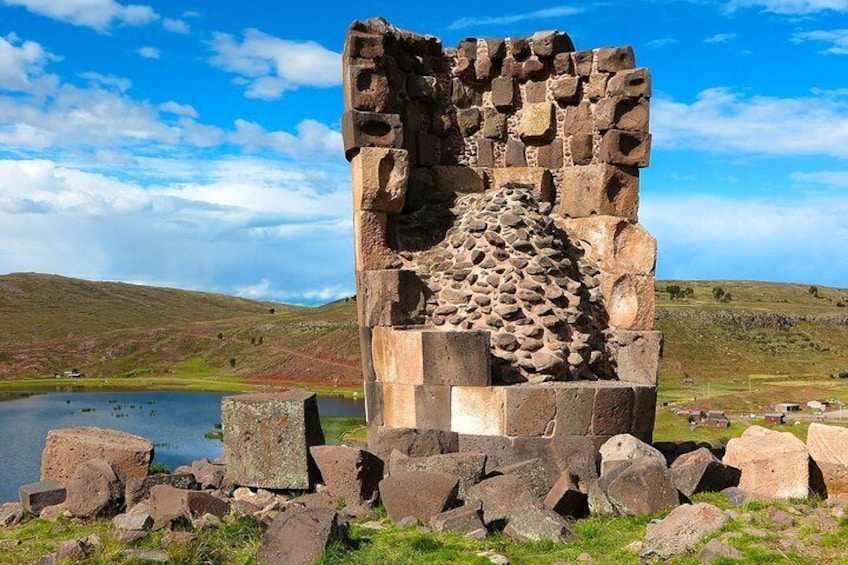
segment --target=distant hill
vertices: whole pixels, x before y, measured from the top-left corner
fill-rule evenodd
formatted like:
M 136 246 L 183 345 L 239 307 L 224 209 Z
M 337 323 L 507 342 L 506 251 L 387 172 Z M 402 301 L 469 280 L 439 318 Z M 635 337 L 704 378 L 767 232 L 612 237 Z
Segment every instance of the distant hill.
M 221 375 L 259 382 L 301 382 L 315 385 L 357 387 L 361 384 L 354 300 L 342 300 L 317 308 L 306 308 L 204 293 L 117 283 L 94 282 L 37 274 L 0 275 L 0 379 L 44 377 L 76 367 L 94 377 L 146 375 L 202 376 Z M 848 368 L 848 290 L 819 287 L 812 293 L 809 285 L 732 281 L 661 281 L 657 283 L 658 327 L 667 334 L 662 387 L 670 392 L 685 379 L 741 388 L 750 375 L 829 379 Z M 693 289 L 689 298 L 671 300 L 667 286 Z M 714 299 L 713 288 L 732 294 L 729 303 Z

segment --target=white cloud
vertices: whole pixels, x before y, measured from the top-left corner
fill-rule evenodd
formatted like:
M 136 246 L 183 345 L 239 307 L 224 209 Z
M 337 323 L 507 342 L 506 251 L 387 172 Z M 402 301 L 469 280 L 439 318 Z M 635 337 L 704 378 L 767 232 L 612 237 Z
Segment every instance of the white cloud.
M 149 46 L 145 46 L 137 50 L 137 54 L 142 57 L 148 59 L 152 59 L 156 60 L 160 59 L 161 54 L 159 49 L 154 47 Z
M 641 220 L 659 242 L 658 276 L 662 278 L 695 279 L 764 279 L 837 285 L 844 284 L 848 271 L 844 250 L 848 247 L 848 200 L 841 198 L 813 198 L 783 201 L 676 194 L 660 198 L 644 194 Z
M 125 92 L 131 88 L 132 84 L 130 80 L 124 77 L 120 77 L 113 75 L 104 75 L 100 73 L 90 71 L 79 74 L 80 78 L 87 80 L 91 85 L 114 89 L 120 92 Z
M 668 46 L 677 43 L 677 39 L 673 38 L 660 38 L 651 40 L 646 43 L 646 45 L 652 48 L 660 48 Z
M 802 32 L 798 32 L 793 35 L 793 41 L 797 43 L 810 41 L 826 43 L 830 45 L 823 51 L 828 54 L 841 55 L 848 55 L 848 29 L 837 29 L 835 30 L 821 30 Z
M 704 43 L 712 44 L 719 43 L 726 43 L 731 41 L 739 35 L 735 33 L 719 33 L 708 37 L 704 39 Z
M 305 157 L 311 155 L 340 155 L 342 150 L 342 139 L 340 133 L 315 120 L 304 120 L 298 124 L 296 135 L 283 131 L 268 131 L 259 124 L 243 120 L 236 120 L 235 125 L 235 130 L 230 136 L 230 140 L 248 151 L 254 152 L 263 149 L 270 149 L 276 152 L 296 157 Z
M 5 38 L 0 36 L 0 89 L 19 91 L 29 90 L 34 86 L 34 81 L 43 76 L 46 64 L 59 58 L 44 49 L 40 44 L 30 41 L 21 42 L 19 37 L 12 32 Z
M 652 128 L 657 149 L 692 149 L 722 153 L 741 153 L 751 155 L 784 156 L 815 155 L 848 158 L 848 102 L 835 98 L 782 98 L 762 96 L 747 96 L 727 88 L 713 88 L 700 92 L 693 103 L 685 103 L 662 97 L 656 98 L 652 110 Z
M 277 99 L 287 90 L 293 90 L 300 86 L 329 87 L 341 84 L 341 54 L 329 50 L 314 41 L 297 42 L 275 37 L 253 29 L 247 29 L 241 42 L 229 34 L 216 33 L 209 45 L 214 53 L 210 60 L 213 65 L 238 75 L 237 82 L 246 86 L 245 97 L 269 100 Z
M 791 178 L 794 183 L 801 187 L 811 187 L 848 188 L 848 170 L 840 171 L 820 171 L 805 173 L 807 172 L 796 172 L 792 173 Z
M 749 7 L 761 8 L 768 12 L 787 15 L 805 15 L 828 11 L 841 12 L 848 12 L 848 0 L 731 0 L 727 8 L 732 11 L 737 9 Z
M 192 118 L 198 118 L 198 112 L 190 105 L 179 104 L 178 102 L 170 101 L 162 104 L 157 107 L 159 111 L 180 116 Z
M 293 304 L 304 304 L 325 303 L 353 296 L 355 292 L 352 286 L 337 285 L 324 288 L 293 292 L 289 290 L 276 288 L 269 279 L 263 279 L 256 283 L 243 286 L 236 289 L 235 295 L 246 298 L 270 300 Z
M 540 20 L 570 16 L 582 13 L 586 10 L 582 7 L 570 6 L 560 6 L 550 8 L 531 11 L 519 14 L 511 14 L 507 15 L 482 17 L 478 16 L 464 17 L 456 20 L 449 25 L 448 29 L 453 30 L 468 29 L 466 28 L 489 26 L 501 26 L 508 25 L 525 21 Z
M 106 32 L 116 23 L 131 25 L 145 25 L 161 18 L 150 6 L 132 4 L 124 5 L 112 0 L 1 0 L 6 6 L 21 6 L 34 13 L 75 25 L 89 27 L 101 32 Z
M 186 22 L 184 20 L 172 18 L 163 18 L 162 23 L 163 27 L 168 31 L 175 33 L 182 34 L 186 34 L 190 33 L 190 25 Z

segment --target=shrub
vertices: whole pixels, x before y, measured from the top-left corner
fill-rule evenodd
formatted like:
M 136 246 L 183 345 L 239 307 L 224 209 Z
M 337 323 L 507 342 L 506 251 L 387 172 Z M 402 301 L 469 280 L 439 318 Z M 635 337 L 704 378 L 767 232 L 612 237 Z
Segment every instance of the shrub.
M 725 296 L 725 292 L 723 288 L 719 286 L 712 288 L 712 294 L 715 300 L 721 301 L 724 296 Z

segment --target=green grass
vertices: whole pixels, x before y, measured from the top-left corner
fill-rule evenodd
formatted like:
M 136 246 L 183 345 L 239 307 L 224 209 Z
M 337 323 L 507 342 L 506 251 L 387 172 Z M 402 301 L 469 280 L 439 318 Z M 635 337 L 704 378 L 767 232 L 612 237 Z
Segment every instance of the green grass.
M 364 440 L 365 422 L 365 418 L 349 417 L 321 417 L 321 423 L 326 442 L 329 444 L 338 444 L 347 441 Z

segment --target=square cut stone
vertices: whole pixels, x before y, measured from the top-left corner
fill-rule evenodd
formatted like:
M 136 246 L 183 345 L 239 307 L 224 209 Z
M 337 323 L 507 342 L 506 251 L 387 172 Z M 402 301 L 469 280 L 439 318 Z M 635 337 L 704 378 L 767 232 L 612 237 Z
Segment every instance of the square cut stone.
M 403 210 L 409 176 L 409 155 L 407 150 L 386 148 L 365 147 L 351 161 L 354 209 L 397 214 Z
M 390 383 L 382 383 L 383 395 L 383 425 L 392 428 L 417 428 L 415 392 L 417 387 L 413 385 Z
M 549 142 L 553 136 L 555 128 L 554 111 L 553 103 L 548 102 L 532 104 L 526 104 L 521 111 L 517 131 L 522 140 L 528 143 Z
M 656 310 L 655 287 L 655 280 L 653 276 L 649 276 L 626 274 L 619 275 L 602 272 L 600 278 L 600 287 L 604 305 L 609 319 L 609 324 L 616 329 L 635 330 L 653 330 Z
M 383 425 L 390 428 L 424 429 L 450 431 L 451 413 L 451 387 L 436 385 L 412 385 L 393 383 L 386 383 L 382 385 L 383 391 Z
M 373 425 L 380 426 L 384 425 L 383 414 L 384 408 L 382 383 L 375 381 L 365 381 L 364 386 L 366 420 L 369 425 Z
M 602 131 L 614 129 L 647 133 L 649 128 L 649 105 L 647 99 L 641 98 L 634 98 L 617 96 L 600 100 L 595 109 L 595 122 L 598 129 Z
M 324 444 L 324 437 L 319 418 L 316 396 L 312 392 L 300 390 L 289 390 L 275 393 L 254 393 L 225 397 L 222 401 L 222 426 L 227 464 L 227 475 L 235 484 L 255 488 L 304 490 L 311 488 L 316 476 L 316 470 L 308 452 L 311 446 Z
M 651 145 L 651 135 L 639 132 L 629 132 L 613 129 L 605 132 L 602 137 L 598 157 L 600 161 L 611 164 L 635 166 L 643 168 L 649 166 Z
M 556 399 L 556 389 L 548 385 L 523 384 L 504 387 L 504 420 L 505 434 L 509 436 L 522 436 L 526 437 L 547 436 L 553 435 L 555 419 L 557 410 Z
M 489 139 L 503 139 L 507 132 L 507 118 L 506 114 L 500 113 L 496 108 L 488 107 L 482 108 L 483 122 L 482 132 L 483 136 Z
M 396 114 L 387 114 L 354 110 L 349 110 L 342 116 L 342 135 L 346 158 L 350 161 L 362 147 L 382 147 L 399 148 L 403 147 L 403 127 L 400 116 Z
M 560 138 L 556 138 L 549 144 L 538 148 L 537 157 L 538 166 L 549 169 L 558 169 L 562 168 L 564 164 L 563 142 Z
M 505 387 L 480 387 L 454 386 L 451 390 L 451 431 L 461 434 L 467 434 L 489 436 L 497 436 L 504 435 L 504 391 Z
M 644 385 L 657 386 L 663 345 L 663 334 L 658 331 L 642 331 L 616 330 L 613 334 L 611 345 L 616 365 L 618 378 L 622 381 Z
M 388 245 L 388 221 L 387 214 L 383 212 L 374 212 L 361 210 L 354 212 L 354 225 L 355 247 L 356 270 L 361 272 L 370 270 L 391 269 L 399 266 L 400 262 L 396 254 Z
M 542 202 L 553 202 L 555 192 L 551 173 L 546 169 L 539 167 L 511 167 L 507 168 L 495 168 L 492 173 L 494 186 L 498 188 L 509 184 L 513 184 L 531 187 Z
M 651 436 L 654 428 L 656 412 L 657 394 L 657 386 L 633 386 L 635 398 L 633 412 L 633 422 L 631 426 L 631 433 L 639 437 Z
M 627 433 L 631 431 L 635 397 L 633 389 L 628 386 L 614 386 L 618 383 L 611 383 L 607 386 L 599 386 L 596 391 L 592 423 L 592 434 L 600 436 Z
M 381 382 L 414 385 L 460 385 L 478 387 L 488 386 L 490 382 L 490 333 L 486 331 L 454 331 L 412 328 L 402 329 L 379 327 L 374 328 L 372 346 L 374 367 L 377 377 Z
M 66 488 L 56 480 L 51 479 L 21 486 L 18 488 L 20 507 L 26 512 L 38 516 L 43 509 L 47 507 L 63 503 L 66 499 Z
M 655 270 L 657 251 L 656 240 L 639 224 L 626 219 L 613 216 L 593 216 L 582 218 L 566 219 L 562 223 L 571 238 L 581 241 L 587 257 L 597 264 L 601 270 L 610 273 L 625 273 L 645 275 L 652 275 Z
M 457 166 L 440 166 L 435 168 L 436 176 L 436 189 L 443 192 L 458 193 L 476 193 L 485 191 L 487 178 L 485 170 L 481 167 Z
M 492 103 L 498 110 L 505 111 L 511 111 L 514 106 L 515 82 L 512 78 L 499 77 L 492 80 Z
M 595 56 L 597 70 L 601 72 L 616 72 L 631 69 L 635 67 L 635 56 L 632 46 L 627 45 L 620 47 L 610 47 L 597 49 Z
M 555 436 L 586 435 L 590 432 L 594 408 L 596 389 L 591 383 L 573 382 L 556 387 L 556 415 Z
M 570 136 L 569 142 L 570 152 L 572 161 L 575 166 L 591 164 L 594 156 L 594 134 L 590 133 L 575 133 Z
M 618 71 L 609 81 L 607 87 L 607 96 L 614 96 L 643 97 L 647 98 L 651 97 L 652 91 L 652 84 L 650 71 L 645 68 Z
M 617 167 L 606 164 L 567 167 L 562 170 L 562 179 L 559 185 L 559 196 L 555 212 L 562 217 L 577 218 L 600 215 L 616 216 L 636 220 L 638 215 L 639 193 L 639 176 L 638 169 L 629 167 Z
M 551 91 L 554 98 L 560 105 L 566 105 L 575 104 L 580 101 L 582 89 L 582 83 L 578 77 L 564 76 L 556 79 L 552 82 Z
M 368 327 L 402 325 L 418 323 L 424 314 L 425 303 L 424 292 L 425 286 L 416 273 L 405 269 L 385 269 L 381 270 L 365 271 L 359 273 L 359 286 L 357 302 L 360 323 Z
M 345 49 L 346 58 L 358 58 L 375 59 L 384 56 L 384 36 L 380 34 L 370 34 L 353 30 L 348 32 L 348 40 Z
M 55 479 L 61 483 L 67 485 L 80 464 L 92 459 L 105 459 L 114 465 L 121 480 L 125 482 L 131 478 L 142 478 L 147 476 L 154 453 L 153 443 L 142 437 L 121 431 L 94 427 L 75 427 L 50 430 L 47 434 L 41 462 L 41 480 Z
M 356 110 L 376 112 L 380 113 L 395 110 L 394 97 L 389 85 L 388 79 L 382 71 L 378 69 L 373 61 L 364 61 L 360 64 L 345 65 L 343 77 L 345 97 L 345 110 Z

